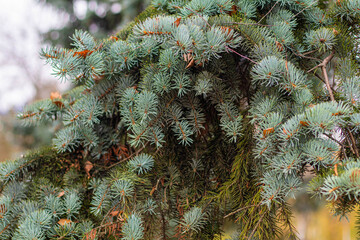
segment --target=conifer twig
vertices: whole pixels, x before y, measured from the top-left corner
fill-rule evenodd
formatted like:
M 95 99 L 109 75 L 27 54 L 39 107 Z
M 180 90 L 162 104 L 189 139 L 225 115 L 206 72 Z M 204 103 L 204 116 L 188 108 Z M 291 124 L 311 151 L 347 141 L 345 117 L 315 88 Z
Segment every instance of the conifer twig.
M 330 55 L 324 59 L 321 63 L 309 70 L 308 69 L 308 73 L 320 67 L 321 68 L 325 79 L 324 80 L 324 81 L 329 93 L 331 101 L 335 101 L 334 95 L 333 94 L 332 89 L 330 85 L 328 76 L 326 68 L 327 64 L 331 61 L 334 56 L 335 51 L 332 51 Z
M 302 55 L 307 56 L 305 55 L 311 54 L 317 51 L 318 51 L 318 49 L 314 49 L 314 50 L 309 51 L 302 54 Z
M 256 230 L 260 224 L 266 213 L 266 211 L 264 211 L 264 212 L 259 219 L 259 220 L 254 228 L 252 232 L 248 238 L 250 240 L 251 240 L 256 231 Z
M 322 79 L 320 75 L 318 73 L 314 72 L 314 75 L 320 80 L 324 83 L 325 83 L 324 79 Z M 333 93 L 336 92 L 332 86 L 331 85 L 331 90 L 332 88 Z
M 345 158 L 347 159 L 347 157 L 345 149 L 345 145 L 336 139 L 331 136 L 330 134 L 325 133 L 323 134 L 337 143 L 341 146 L 341 149 L 343 153 Z
M 230 213 L 223 217 L 224 218 L 226 218 L 235 214 L 241 211 L 241 210 L 245 210 L 245 209 L 257 206 L 260 206 L 257 204 L 253 204 L 255 205 L 252 205 L 240 208 Z
M 241 54 L 227 46 L 225 48 L 230 51 L 240 56 L 241 57 L 246 59 L 250 61 L 255 64 L 259 64 L 258 63 L 251 59 Z
M 321 64 L 319 64 L 319 67 L 321 67 L 324 77 L 325 83 L 329 93 L 331 101 L 335 101 L 335 99 L 330 85 L 328 76 L 326 67 L 327 65 L 332 59 L 334 55 L 334 51 L 332 51 L 332 52 L 329 56 L 325 58 Z
M 290 20 L 294 18 L 303 12 L 307 9 L 309 8 L 316 3 L 318 2 L 316 1 L 315 1 L 312 3 L 311 4 L 300 11 L 292 17 L 291 16 Z
M 356 145 L 356 141 L 351 131 L 347 128 L 346 129 L 350 137 L 351 145 L 354 151 L 357 158 L 360 158 L 358 149 L 357 149 Z
M 239 25 L 252 26 L 258 26 L 267 27 L 271 27 L 274 25 L 269 25 L 257 23 L 251 23 L 235 22 L 230 22 L 226 23 L 223 24 L 235 25 Z
M 267 15 L 271 13 L 271 12 L 274 8 L 279 2 L 281 0 L 278 0 L 271 8 L 257 23 L 260 23 Z
M 297 53 L 293 52 L 295 55 L 305 58 L 318 61 L 320 61 L 322 60 L 314 57 L 306 56 L 305 52 L 304 54 L 302 54 L 298 52 Z
M 106 218 L 106 217 L 110 215 L 112 211 L 116 209 L 121 203 L 120 200 L 119 202 L 109 209 L 109 210 L 103 218 L 103 220 L 102 220 L 100 225 L 103 225 Z

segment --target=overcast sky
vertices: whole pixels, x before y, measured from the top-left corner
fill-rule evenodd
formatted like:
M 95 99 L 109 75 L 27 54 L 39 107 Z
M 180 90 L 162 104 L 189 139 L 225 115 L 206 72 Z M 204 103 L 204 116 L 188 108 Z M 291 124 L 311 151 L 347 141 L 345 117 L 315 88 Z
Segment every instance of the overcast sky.
M 19 110 L 34 97 L 36 90 L 33 83 L 39 84 L 37 86 L 48 85 L 53 85 L 55 89 L 62 90 L 66 87 L 52 76 L 50 67 L 46 65 L 44 61 L 39 58 L 39 52 L 42 46 L 39 32 L 45 32 L 51 28 L 61 28 L 68 20 L 66 14 L 60 14 L 50 7 L 40 4 L 35 0 L 0 0 L 1 5 L 0 10 L 0 106 L 0 114 L 4 114 L 11 109 Z

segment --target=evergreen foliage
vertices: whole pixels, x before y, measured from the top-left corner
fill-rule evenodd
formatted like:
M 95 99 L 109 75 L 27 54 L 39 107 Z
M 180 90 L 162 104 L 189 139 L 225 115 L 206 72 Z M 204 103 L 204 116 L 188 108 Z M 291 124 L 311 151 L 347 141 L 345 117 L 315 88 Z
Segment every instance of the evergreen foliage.
M 1 201 L 0 239 L 218 239 L 224 235 L 222 228 L 226 219 L 236 223 L 238 231 L 232 239 L 275 239 L 287 232 L 286 239 L 296 239 L 296 231 L 291 221 L 291 210 L 286 201 L 302 186 L 304 174 L 311 172 L 316 175 L 310 185 L 312 194 L 325 197 L 332 205 L 336 214 L 344 216 L 356 207 L 359 196 L 359 105 L 358 44 L 358 0 L 337 1 L 326 9 L 315 0 L 258 0 L 248 1 L 210 0 L 172 1 L 154 0 L 152 5 L 124 30 L 117 35 L 101 41 L 95 39 L 86 31 L 76 31 L 72 37 L 74 49 L 47 48 L 41 54 L 53 68 L 60 80 L 72 81 L 79 86 L 57 99 L 43 100 L 25 108 L 19 117 L 29 124 L 60 119 L 64 122 L 53 142 L 54 150 L 28 155 L 18 160 L 0 164 L 0 175 L 2 190 Z

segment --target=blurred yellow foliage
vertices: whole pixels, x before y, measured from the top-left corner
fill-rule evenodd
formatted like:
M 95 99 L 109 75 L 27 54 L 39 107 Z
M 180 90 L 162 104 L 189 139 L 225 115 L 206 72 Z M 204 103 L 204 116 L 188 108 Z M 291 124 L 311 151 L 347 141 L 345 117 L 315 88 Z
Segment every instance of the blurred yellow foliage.
M 297 212 L 294 213 L 294 223 L 298 231 L 300 240 L 356 240 L 356 230 L 355 226 L 356 216 L 356 211 L 349 215 L 349 222 L 344 217 L 340 222 L 338 217 L 332 216 L 330 210 L 323 204 L 317 211 Z

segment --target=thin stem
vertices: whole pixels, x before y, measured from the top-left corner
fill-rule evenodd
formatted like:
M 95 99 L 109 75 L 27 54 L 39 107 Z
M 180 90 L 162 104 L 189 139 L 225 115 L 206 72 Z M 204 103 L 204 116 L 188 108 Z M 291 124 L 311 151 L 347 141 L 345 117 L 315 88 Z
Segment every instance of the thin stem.
M 227 22 L 229 23 L 225 23 L 223 24 L 236 25 L 241 25 L 252 26 L 256 25 L 255 26 L 272 27 L 274 25 L 268 25 L 256 23 L 251 23 L 235 22 Z
M 331 101 L 335 101 L 335 99 L 330 85 L 328 76 L 326 68 L 326 66 L 321 66 L 322 71 L 324 76 L 324 80 L 330 96 Z
M 355 152 L 352 146 L 352 143 L 349 136 L 345 135 L 347 141 L 349 145 L 349 147 L 352 153 L 355 154 Z
M 318 49 L 314 49 L 316 50 L 312 50 L 304 53 L 301 55 L 307 56 L 305 55 L 311 54 L 317 51 L 318 51 Z
M 226 218 L 235 214 L 245 209 L 253 207 L 258 206 L 258 204 L 254 204 L 254 205 L 247 206 L 242 208 L 240 208 L 235 211 L 230 213 L 223 217 L 224 218 Z
M 250 61 L 255 64 L 259 64 L 258 63 L 251 59 L 239 53 L 227 46 L 225 48 L 230 51 L 240 56 L 241 57 L 246 59 Z
M 359 158 L 359 152 L 356 146 L 356 141 L 351 131 L 347 128 L 348 133 L 350 137 L 352 143 L 353 149 L 357 158 Z
M 345 158 L 347 159 L 347 157 L 345 149 L 345 145 L 341 142 L 331 136 L 330 134 L 324 133 L 324 135 L 336 142 L 340 145 Z
M 316 3 L 318 2 L 316 1 L 313 2 L 313 3 L 306 7 L 296 14 L 291 18 L 290 19 L 290 20 L 294 18 L 304 11 L 309 8 Z
M 317 58 L 314 57 L 306 56 L 306 53 L 302 54 L 297 51 L 296 53 L 293 51 L 294 54 L 301 57 L 313 60 L 320 61 L 322 60 Z
M 118 202 L 116 205 L 111 208 L 110 209 L 103 218 L 103 219 L 100 224 L 101 225 L 103 225 L 105 220 L 111 213 L 111 212 L 119 206 L 121 202 Z
M 330 85 L 328 76 L 326 68 L 327 64 L 331 61 L 334 56 L 334 51 L 332 51 L 330 55 L 323 60 L 322 63 L 319 64 L 313 68 L 308 71 L 309 72 L 310 72 L 320 67 L 322 70 L 322 74 L 323 72 L 325 84 L 329 93 L 331 101 L 335 101 L 334 95 L 333 94 L 332 89 Z
M 262 220 L 265 215 L 266 211 L 264 211 L 264 212 L 261 216 L 258 222 L 254 228 L 251 234 L 251 235 L 247 238 L 251 240 L 253 236 L 254 235 L 256 230 L 260 224 Z
M 266 14 L 257 22 L 260 23 L 269 13 L 270 15 L 270 13 L 279 2 L 281 0 L 278 0 Z
M 324 83 L 325 83 L 324 79 L 322 79 L 320 75 L 315 72 L 314 75 L 320 80 Z M 336 92 L 332 86 L 331 88 L 333 92 Z

